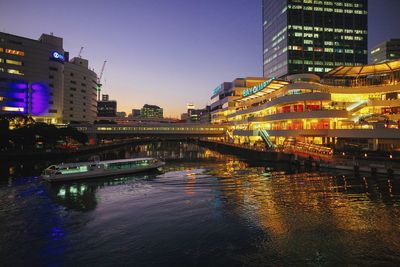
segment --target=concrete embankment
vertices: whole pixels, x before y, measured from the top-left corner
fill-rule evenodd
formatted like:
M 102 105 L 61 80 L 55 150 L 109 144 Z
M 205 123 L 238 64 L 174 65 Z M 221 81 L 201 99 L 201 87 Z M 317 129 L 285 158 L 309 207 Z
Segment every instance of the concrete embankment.
M 265 151 L 258 149 L 246 147 L 238 145 L 220 142 L 211 141 L 207 140 L 199 140 L 198 143 L 200 146 L 208 148 L 219 152 L 233 155 L 243 159 L 258 160 L 276 162 L 289 162 L 293 160 L 293 155 L 280 152 L 272 151 Z

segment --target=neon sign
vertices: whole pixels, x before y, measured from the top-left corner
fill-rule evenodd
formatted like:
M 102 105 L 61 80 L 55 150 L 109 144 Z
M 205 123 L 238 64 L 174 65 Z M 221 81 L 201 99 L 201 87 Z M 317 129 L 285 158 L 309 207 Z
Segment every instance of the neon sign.
M 64 55 L 56 51 L 53 51 L 51 55 L 52 59 L 64 62 L 65 60 L 65 59 Z
M 256 93 L 262 90 L 268 86 L 270 83 L 276 79 L 274 77 L 267 80 L 260 84 L 250 88 L 244 90 L 243 93 L 243 97 L 246 97 Z
M 219 85 L 218 87 L 213 90 L 213 95 L 214 95 L 218 93 L 222 87 L 222 85 Z

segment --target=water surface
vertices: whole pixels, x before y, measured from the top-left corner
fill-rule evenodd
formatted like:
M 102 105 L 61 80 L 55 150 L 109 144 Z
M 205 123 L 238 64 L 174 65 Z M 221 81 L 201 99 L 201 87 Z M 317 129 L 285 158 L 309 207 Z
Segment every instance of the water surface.
M 400 262 L 400 183 L 398 178 L 361 176 L 357 178 L 350 174 L 319 172 L 304 173 L 291 170 L 290 166 L 274 166 L 270 164 L 253 164 L 192 145 L 183 143 L 156 143 L 147 145 L 135 146 L 105 153 L 100 157 L 108 159 L 136 156 L 154 156 L 168 160 L 164 173 L 152 172 L 127 176 L 55 185 L 51 185 L 36 177 L 49 162 L 0 163 L 0 258 L 2 266 L 231 266 L 340 266 L 344 265 L 387 266 L 398 266 Z

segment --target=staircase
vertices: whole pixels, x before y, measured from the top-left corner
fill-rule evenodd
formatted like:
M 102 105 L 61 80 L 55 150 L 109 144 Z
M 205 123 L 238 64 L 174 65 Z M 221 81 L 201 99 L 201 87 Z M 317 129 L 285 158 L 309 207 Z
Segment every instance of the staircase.
M 266 130 L 261 130 L 260 129 L 259 134 L 262 138 L 265 143 L 266 143 L 269 148 L 275 148 L 275 146 L 272 142 L 268 133 Z

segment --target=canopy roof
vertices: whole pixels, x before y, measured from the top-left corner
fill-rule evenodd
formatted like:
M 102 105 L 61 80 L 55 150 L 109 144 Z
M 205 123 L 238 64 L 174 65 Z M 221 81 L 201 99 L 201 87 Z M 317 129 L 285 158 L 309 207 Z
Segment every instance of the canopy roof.
M 361 66 L 341 66 L 332 70 L 325 75 L 325 77 L 344 77 L 348 76 L 349 77 L 364 76 L 371 75 L 382 74 L 395 71 L 400 71 L 400 60 L 393 61 L 376 64 L 367 65 Z
M 252 93 L 247 94 L 247 95 L 242 97 L 242 98 L 235 100 L 238 102 L 240 102 L 252 100 L 256 98 L 262 97 L 266 95 L 274 92 L 289 84 L 290 83 L 284 80 L 280 80 L 273 78 L 267 81 L 264 81 L 265 85 L 266 86 L 262 88 L 261 87 L 259 91 Z M 261 86 L 264 84 L 262 83 L 261 83 L 257 86 Z M 246 89 L 251 91 L 252 88 L 251 88 Z

